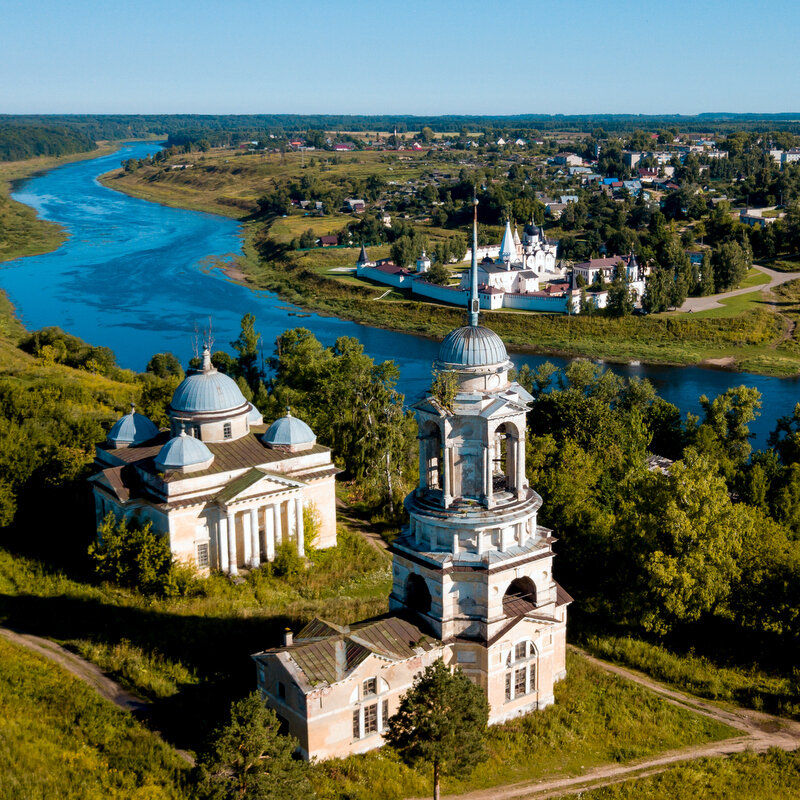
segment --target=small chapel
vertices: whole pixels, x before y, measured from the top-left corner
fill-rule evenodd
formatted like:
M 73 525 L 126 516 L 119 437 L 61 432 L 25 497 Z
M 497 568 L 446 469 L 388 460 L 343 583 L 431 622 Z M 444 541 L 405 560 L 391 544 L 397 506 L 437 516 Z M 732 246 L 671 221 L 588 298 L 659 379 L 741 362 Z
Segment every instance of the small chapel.
M 96 447 L 95 473 L 91 478 L 98 526 L 108 513 L 142 524 L 150 522 L 153 529 L 167 537 L 174 557 L 205 575 L 214 569 L 233 575 L 274 559 L 278 545 L 289 543 L 305 558 L 304 509 L 312 509 L 318 526 L 314 547 L 324 548 L 336 545 L 335 476 L 338 472 L 333 463 L 330 449 L 318 443 L 308 424 L 288 413 L 267 426 L 258 410 L 247 401 L 234 380 L 212 366 L 210 347 L 204 349 L 201 368 L 189 372 L 176 389 L 167 408 L 169 427 L 162 430 L 133 407 L 111 429 L 106 440 Z
M 473 255 L 467 324 L 449 333 L 441 343 L 434 369 L 454 375 L 458 390 L 451 402 L 430 393 L 413 405 L 419 432 L 419 485 L 404 500 L 410 521 L 391 546 L 393 583 L 387 615 L 344 626 L 316 618 L 295 635 L 288 631 L 282 644 L 254 654 L 260 694 L 299 743 L 300 752 L 306 759 L 341 757 L 382 746 L 387 723 L 418 673 L 438 658 L 459 667 L 487 693 L 492 725 L 552 704 L 554 684 L 565 676 L 567 607 L 572 599 L 553 578 L 554 536 L 536 521 L 543 500 L 527 482 L 525 466 L 526 415 L 533 397 L 510 377 L 512 364 L 500 336 L 479 324 L 478 269 Z M 473 227 L 473 254 L 477 252 L 477 213 Z

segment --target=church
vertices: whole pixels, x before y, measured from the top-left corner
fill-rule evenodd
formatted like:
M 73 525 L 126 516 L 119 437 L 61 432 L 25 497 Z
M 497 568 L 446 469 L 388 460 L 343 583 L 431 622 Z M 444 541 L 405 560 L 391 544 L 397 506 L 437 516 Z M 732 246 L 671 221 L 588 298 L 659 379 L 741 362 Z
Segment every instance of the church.
M 533 397 L 509 376 L 512 366 L 501 338 L 479 324 L 478 267 L 472 256 L 468 324 L 451 332 L 441 343 L 434 369 L 454 375 L 458 391 L 452 399 L 429 394 L 413 405 L 419 433 L 419 484 L 404 501 L 410 521 L 391 546 L 393 583 L 387 615 L 344 626 L 316 618 L 295 635 L 287 631 L 283 644 L 254 654 L 259 692 L 298 743 L 306 759 L 341 757 L 382 746 L 387 723 L 418 673 L 438 658 L 459 667 L 487 693 L 492 725 L 552 704 L 554 684 L 565 676 L 566 622 L 570 596 L 553 580 L 553 533 L 536 522 L 542 499 L 527 482 L 525 466 L 526 415 Z M 477 217 L 473 225 L 473 254 L 477 249 Z
M 190 371 L 174 392 L 167 410 L 170 428 L 162 430 L 132 406 L 130 412 L 115 423 L 104 442 L 97 446 L 92 484 L 98 525 L 109 512 L 141 524 L 151 522 L 153 529 L 167 537 L 174 557 L 205 575 L 213 568 L 232 575 L 274 559 L 277 546 L 289 542 L 304 558 L 306 541 L 304 512 L 313 514 L 316 530 L 315 547 L 324 548 L 336 545 L 335 474 L 330 449 L 319 444 L 309 425 L 288 413 L 267 427 L 257 409 L 245 399 L 235 381 L 212 366 L 209 346 L 205 348 L 200 369 Z

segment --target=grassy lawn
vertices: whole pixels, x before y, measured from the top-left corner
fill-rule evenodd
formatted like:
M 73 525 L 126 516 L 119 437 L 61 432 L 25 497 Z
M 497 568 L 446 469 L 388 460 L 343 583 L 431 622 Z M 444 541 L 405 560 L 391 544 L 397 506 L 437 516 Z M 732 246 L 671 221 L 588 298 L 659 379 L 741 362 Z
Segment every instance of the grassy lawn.
M 649 691 L 594 667 L 578 655 L 568 654 L 568 676 L 555 689 L 555 704 L 546 709 L 490 729 L 489 760 L 478 767 L 469 779 L 444 779 L 443 794 L 464 792 L 508 783 L 560 775 L 578 775 L 598 765 L 611 762 L 625 762 L 674 748 L 712 741 L 736 735 L 735 731 L 712 720 L 676 707 Z M 314 785 L 321 800 L 344 798 L 350 800 L 397 799 L 412 796 L 431 796 L 430 772 L 412 770 L 401 764 L 390 749 L 332 762 L 324 762 L 314 768 Z
M 792 798 L 800 796 L 800 750 L 789 753 L 775 749 L 762 754 L 744 753 L 725 758 L 703 759 L 672 768 L 661 774 L 638 780 L 633 780 L 599 789 L 582 791 L 579 796 L 585 800 L 696 800 L 700 798 L 746 798 L 750 800 L 773 800 L 777 798 Z
M 744 312 L 766 307 L 769 305 L 762 294 L 761 289 L 724 299 L 719 301 L 723 307 L 708 309 L 704 311 L 696 312 L 691 315 L 696 319 L 703 319 L 722 318 L 738 316 Z
M 737 288 L 747 288 L 762 285 L 768 283 L 770 280 L 769 276 L 757 269 L 751 267 L 744 279 Z
M 99 698 L 93 690 L 44 658 L 0 638 L 0 800 L 49 800 L 54 797 L 69 800 L 179 800 L 188 796 L 184 786 L 189 766 L 155 734 L 146 729 L 131 716 Z

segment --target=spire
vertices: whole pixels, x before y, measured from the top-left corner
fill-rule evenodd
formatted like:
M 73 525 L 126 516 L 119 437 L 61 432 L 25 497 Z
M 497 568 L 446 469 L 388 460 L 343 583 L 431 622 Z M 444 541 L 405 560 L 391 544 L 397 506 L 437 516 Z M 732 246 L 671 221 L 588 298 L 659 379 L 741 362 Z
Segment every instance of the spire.
M 364 264 L 368 262 L 368 257 L 367 252 L 363 243 L 362 242 L 361 249 L 357 263 L 360 264 Z
M 479 308 L 477 270 L 477 213 L 478 199 L 474 196 L 473 203 L 474 207 L 473 230 L 472 256 L 471 263 L 471 288 L 469 308 L 469 322 L 470 326 L 477 327 L 479 323 Z
M 506 228 L 504 234 L 500 248 L 499 255 L 500 262 L 510 262 L 514 260 L 517 254 L 513 236 L 510 224 L 510 220 L 507 220 Z

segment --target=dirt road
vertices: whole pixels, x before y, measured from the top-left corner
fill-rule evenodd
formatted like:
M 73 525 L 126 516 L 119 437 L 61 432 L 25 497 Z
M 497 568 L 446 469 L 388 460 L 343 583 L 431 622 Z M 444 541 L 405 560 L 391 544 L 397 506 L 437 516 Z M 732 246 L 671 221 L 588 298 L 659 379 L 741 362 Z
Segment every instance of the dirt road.
M 743 294 L 771 289 L 782 284 L 800 277 L 800 272 L 780 272 L 754 264 L 753 267 L 770 278 L 769 282 L 755 286 L 738 289 L 723 293 L 701 297 L 688 298 L 679 309 L 680 312 L 697 312 L 722 307 L 721 300 Z
M 742 735 L 718 742 L 668 751 L 657 756 L 626 764 L 609 764 L 589 770 L 584 775 L 545 779 L 508 785 L 457 795 L 449 795 L 446 800 L 543 800 L 570 795 L 628 780 L 650 776 L 664 771 L 678 763 L 708 757 L 721 757 L 745 751 L 762 752 L 774 746 L 789 751 L 800 747 L 800 723 L 743 708 L 727 709 L 666 687 L 636 672 L 601 661 L 576 648 L 571 648 L 596 666 L 646 687 L 659 695 L 669 702 L 715 719 L 739 730 Z

